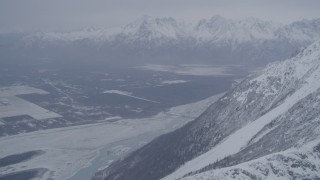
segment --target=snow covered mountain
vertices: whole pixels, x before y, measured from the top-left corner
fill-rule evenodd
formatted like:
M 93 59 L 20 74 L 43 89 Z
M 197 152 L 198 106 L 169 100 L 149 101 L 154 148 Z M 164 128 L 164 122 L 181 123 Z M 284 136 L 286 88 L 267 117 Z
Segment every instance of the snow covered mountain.
M 256 18 L 251 17 L 240 20 L 227 19 L 218 15 L 208 19 L 204 19 L 193 25 L 187 25 L 172 18 L 156 18 L 145 16 L 133 22 L 122 27 L 116 28 L 105 29 L 89 28 L 78 31 L 68 32 L 37 32 L 31 34 L 25 38 L 26 42 L 38 40 L 47 41 L 52 41 L 57 40 L 70 42 L 85 39 L 96 41 L 98 40 L 107 42 L 112 41 L 117 37 L 122 37 L 125 43 L 132 43 L 136 41 L 180 40 L 184 38 L 190 38 L 200 42 L 213 42 L 218 43 L 227 42 L 231 42 L 240 44 L 255 41 L 274 40 L 280 38 L 285 38 L 297 41 L 314 41 L 320 37 L 319 33 L 320 27 L 320 19 L 298 21 L 288 25 L 283 25 L 268 21 L 264 21 Z
M 37 41 L 49 42 L 56 41 L 73 42 L 81 40 L 90 40 L 96 42 L 101 42 L 108 43 L 112 42 L 115 43 L 119 42 L 131 44 L 139 41 L 144 42 L 172 40 L 177 40 L 181 36 L 186 36 L 184 30 L 183 24 L 178 22 L 172 18 L 155 18 L 147 16 L 143 16 L 137 20 L 122 27 L 114 28 L 103 29 L 93 28 L 89 28 L 78 31 L 68 32 L 40 32 L 32 33 L 24 38 L 25 44 L 32 44 L 32 42 Z
M 21 58 L 15 53 L 18 48 L 24 58 L 36 59 L 40 58 L 63 59 L 89 59 L 93 61 L 97 60 L 103 62 L 130 62 L 134 64 L 157 63 L 175 63 L 179 64 L 186 63 L 221 64 L 240 64 L 260 66 L 270 62 L 288 58 L 302 47 L 310 44 L 320 38 L 320 19 L 298 21 L 287 25 L 283 25 L 254 18 L 248 18 L 240 20 L 235 20 L 229 19 L 219 16 L 214 16 L 209 19 L 204 19 L 193 25 L 186 24 L 182 22 L 179 22 L 172 18 L 155 18 L 146 16 L 122 27 L 108 29 L 90 28 L 77 31 L 65 32 L 44 32 L 28 33 L 20 35 L 9 43 L 1 44 L 0 51 L 4 56 L 10 57 Z M 0 34 L 0 41 L 5 43 L 8 39 L 5 34 Z
M 118 34 L 115 35 L 118 36 L 122 36 L 127 42 L 128 43 L 133 43 L 136 41 L 158 41 L 173 40 L 177 40 L 182 36 L 186 36 L 184 31 L 183 24 L 179 23 L 175 20 L 172 18 L 154 18 L 146 16 L 139 19 L 135 22 L 129 24 L 123 27 L 122 31 Z
M 276 31 L 276 37 L 282 39 L 286 39 L 293 43 L 293 42 L 312 41 L 319 38 L 320 23 L 320 19 L 315 19 L 313 20 L 305 20 L 294 22 L 288 25 L 286 25 Z
M 197 40 L 202 41 L 210 41 L 216 43 L 235 43 L 239 44 L 248 42 L 268 40 L 275 39 L 275 31 L 282 26 L 272 22 L 263 21 L 252 17 L 248 18 L 238 21 L 233 20 L 224 18 L 220 16 L 215 16 L 208 20 L 202 20 L 195 26 L 194 30 L 193 35 Z
M 320 41 L 316 41 L 293 58 L 280 62 L 270 64 L 263 70 L 250 76 L 220 99 L 211 105 L 201 116 L 174 132 L 161 136 L 142 148 L 132 153 L 125 158 L 114 163 L 105 170 L 101 171 L 92 179 L 116 179 L 120 180 L 133 179 L 197 179 L 313 179 L 320 179 L 320 163 L 319 159 L 320 133 Z

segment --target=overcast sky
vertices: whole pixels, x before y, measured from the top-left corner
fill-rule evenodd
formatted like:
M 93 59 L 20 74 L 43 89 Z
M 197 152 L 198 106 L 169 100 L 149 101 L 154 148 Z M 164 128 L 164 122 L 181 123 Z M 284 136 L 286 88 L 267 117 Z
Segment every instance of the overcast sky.
M 9 31 L 14 29 L 27 30 L 70 30 L 85 27 L 110 27 L 122 25 L 145 15 L 161 17 L 173 17 L 179 20 L 183 20 L 193 22 L 202 18 L 209 18 L 214 15 L 220 15 L 229 18 L 242 18 L 250 16 L 256 17 L 267 20 L 272 20 L 283 23 L 288 23 L 296 20 L 307 19 L 320 18 L 320 0 L 0 0 L 0 31 Z

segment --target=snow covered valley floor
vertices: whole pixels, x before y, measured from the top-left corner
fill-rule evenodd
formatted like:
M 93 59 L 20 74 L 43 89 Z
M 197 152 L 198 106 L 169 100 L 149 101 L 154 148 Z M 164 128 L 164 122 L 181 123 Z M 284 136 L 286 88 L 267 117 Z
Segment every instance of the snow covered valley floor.
M 38 176 L 37 179 L 73 179 L 75 180 L 88 179 L 100 168 L 105 166 L 114 160 L 143 145 L 159 135 L 180 127 L 184 124 L 198 116 L 211 104 L 219 98 L 221 94 L 193 103 L 175 107 L 149 118 L 137 119 L 124 119 L 113 122 L 108 122 L 47 130 L 5 137 L 0 138 L 0 159 L 6 157 L 27 152 L 42 152 L 24 160 L 15 162 L 5 166 L 0 166 L 0 177 L 20 173 L 25 173 L 21 175 L 33 175 Z

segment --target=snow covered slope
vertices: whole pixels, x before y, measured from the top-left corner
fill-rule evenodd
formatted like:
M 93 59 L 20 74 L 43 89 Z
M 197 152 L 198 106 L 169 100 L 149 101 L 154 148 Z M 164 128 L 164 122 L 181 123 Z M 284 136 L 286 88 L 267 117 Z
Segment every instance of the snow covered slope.
M 237 21 L 233 20 L 224 18 L 220 16 L 215 16 L 208 20 L 204 19 L 199 22 L 194 29 L 194 35 L 197 39 L 205 41 L 211 41 L 217 43 L 228 43 L 226 42 L 235 43 L 243 43 L 255 41 L 261 41 L 266 40 L 275 39 L 275 31 L 282 26 L 272 22 L 264 21 L 252 17 Z
M 313 93 L 316 93 L 320 86 L 319 77 L 320 79 L 320 42 L 317 42 L 306 49 L 295 58 L 282 62 L 269 65 L 266 69 L 262 71 L 262 74 L 250 80 L 249 83 L 252 87 L 253 84 L 257 86 L 241 93 L 236 94 L 237 100 L 244 104 L 250 103 L 250 93 L 262 93 L 262 103 L 264 98 L 278 94 L 287 86 L 293 86 L 292 92 L 282 99 L 279 103 L 275 105 L 266 113 L 254 121 L 238 130 L 229 136 L 221 143 L 215 146 L 213 149 L 190 161 L 181 167 L 176 171 L 165 179 L 175 179 L 181 177 L 189 172 L 198 170 L 223 158 L 236 153 L 245 148 L 246 148 L 250 141 L 258 141 L 267 134 L 265 133 L 259 134 L 265 126 L 271 123 L 278 117 L 284 114 L 294 107 L 298 103 L 306 99 L 307 96 Z M 318 98 L 314 98 L 316 105 L 311 107 L 315 108 L 319 102 Z M 259 139 L 254 137 L 259 135 Z M 296 117 L 291 117 L 291 119 L 298 118 Z M 305 137 L 295 137 L 298 138 L 307 138 Z
M 278 38 L 284 38 L 292 42 L 302 41 L 306 41 L 310 40 L 319 39 L 319 35 L 318 31 L 320 30 L 320 19 L 315 19 L 313 20 L 305 20 L 294 22 L 281 28 L 276 31 L 276 34 Z
M 320 46 L 320 40 L 299 53 L 296 57 L 269 65 L 262 71 L 247 78 L 218 101 L 213 104 L 198 118 L 175 132 L 162 136 L 124 159 L 111 165 L 105 172 L 105 179 L 111 179 L 115 177 L 119 179 L 157 179 L 161 178 L 170 180 L 189 176 L 193 177 L 210 179 L 204 171 L 218 171 L 213 169 L 232 167 L 236 173 L 232 175 L 237 179 L 246 174 L 246 168 L 239 170 L 241 164 L 258 158 L 267 159 L 273 158 L 277 169 L 289 168 L 286 158 L 279 159 L 277 155 L 270 154 L 281 152 L 282 156 L 291 157 L 291 154 L 285 155 L 291 147 L 292 151 L 296 151 L 295 146 L 304 147 L 308 142 L 315 141 L 319 142 L 320 136 Z M 294 179 L 300 177 L 309 177 L 306 172 L 305 176 L 297 175 L 295 168 L 286 175 Z M 309 173 L 310 177 L 316 177 L 318 169 L 313 173 Z M 270 175 L 263 178 L 275 178 L 270 172 Z M 319 168 L 319 163 L 315 163 L 315 168 Z M 284 176 L 278 174 L 279 178 Z M 314 152 L 315 156 L 319 152 Z M 262 158 L 270 155 L 270 157 Z
M 282 152 L 276 153 L 262 157 L 258 159 L 243 163 L 235 166 L 214 170 L 209 171 L 182 178 L 184 180 L 220 180 L 237 179 L 241 180 L 252 179 L 268 179 L 272 180 L 279 179 L 319 179 L 320 177 L 319 171 L 320 171 L 320 141 L 314 141 L 303 147 L 294 148 Z
M 127 41 L 127 43 L 131 43 L 134 41 L 152 41 L 164 39 L 170 40 L 168 39 L 176 40 L 180 37 L 178 36 L 183 36 L 185 32 L 183 29 L 183 25 L 172 18 L 153 18 L 148 16 L 144 16 L 136 21 L 125 26 L 123 28 L 119 35 L 124 36 L 124 37 Z

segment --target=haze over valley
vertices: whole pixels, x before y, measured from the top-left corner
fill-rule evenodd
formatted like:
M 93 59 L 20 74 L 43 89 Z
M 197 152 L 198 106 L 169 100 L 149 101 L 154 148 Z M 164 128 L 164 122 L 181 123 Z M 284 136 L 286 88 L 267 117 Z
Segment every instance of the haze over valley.
M 167 180 L 234 179 L 320 179 L 320 118 L 319 114 L 320 62 L 320 16 L 314 8 L 320 4 L 312 0 L 307 4 L 294 0 L 289 8 L 285 2 L 263 1 L 259 3 L 248 0 L 241 2 L 204 1 L 195 3 L 190 1 L 164 2 L 165 6 L 156 1 L 139 0 L 128 10 L 129 2 L 117 1 L 86 2 L 82 1 L 48 3 L 32 0 L 28 3 L 13 0 L 0 2 L 0 76 L 0 180 L 27 180 L 31 179 L 76 180 L 150 180 L 163 179 Z M 125 9 L 127 13 L 117 14 L 119 9 Z M 238 5 L 238 11 L 230 5 Z M 262 6 L 269 10 L 264 12 Z

